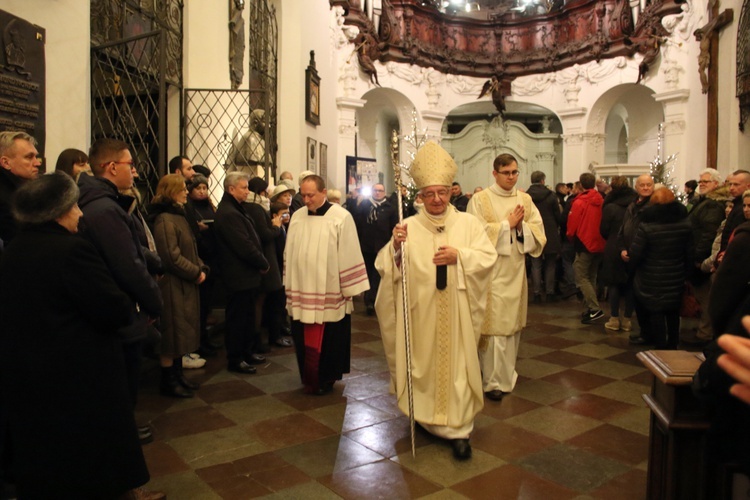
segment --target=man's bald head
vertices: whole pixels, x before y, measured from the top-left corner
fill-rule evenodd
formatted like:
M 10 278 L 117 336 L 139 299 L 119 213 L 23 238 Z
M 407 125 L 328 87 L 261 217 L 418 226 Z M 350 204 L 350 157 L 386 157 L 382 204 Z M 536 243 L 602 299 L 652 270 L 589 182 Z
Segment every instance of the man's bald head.
M 638 194 L 640 199 L 644 199 L 651 196 L 654 190 L 654 181 L 652 176 L 648 174 L 642 174 L 636 179 L 635 188 Z

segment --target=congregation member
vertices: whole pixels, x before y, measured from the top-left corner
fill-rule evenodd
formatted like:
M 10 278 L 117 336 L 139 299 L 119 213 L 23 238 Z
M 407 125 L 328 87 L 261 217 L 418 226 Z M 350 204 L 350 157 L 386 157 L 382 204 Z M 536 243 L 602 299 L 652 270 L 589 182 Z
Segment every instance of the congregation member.
M 263 253 L 262 245 L 251 219 L 242 206 L 250 192 L 248 186 L 249 176 L 242 171 L 227 172 L 224 182 L 224 193 L 216 212 L 214 226 L 217 242 L 217 267 L 227 292 L 226 319 L 226 339 L 227 367 L 229 371 L 244 374 L 255 374 L 257 369 L 253 365 L 265 362 L 265 356 L 257 352 L 260 340 L 256 325 L 256 314 L 255 303 L 260 291 L 262 275 L 269 271 L 270 266 Z
M 271 195 L 270 200 L 271 203 L 279 202 L 284 204 L 288 207 L 290 207 L 293 197 L 296 194 L 296 190 L 284 183 L 279 183 L 274 189 Z
M 649 204 L 642 212 L 641 222 L 628 252 L 631 265 L 635 271 L 633 284 L 636 306 L 641 312 L 638 317 L 647 319 L 651 336 L 657 349 L 676 349 L 679 339 L 679 313 L 685 282 L 694 266 L 694 251 L 692 230 L 687 217 L 687 209 L 675 197 L 670 188 L 662 187 L 654 191 L 650 199 Z
M 295 211 L 305 206 L 305 202 L 302 196 L 301 192 L 301 185 L 304 179 L 309 176 L 314 174 L 314 172 L 306 170 L 299 174 L 298 179 L 298 185 L 300 189 L 298 189 L 296 194 L 293 195 L 292 200 L 290 206 L 290 215 L 293 215 Z
M 328 202 L 325 182 L 321 177 L 313 174 L 304 178 L 300 184 L 300 195 L 306 204 L 292 216 L 285 251 L 284 282 L 287 298 L 287 311 L 292 320 L 292 333 L 299 368 L 305 392 L 320 395 L 330 392 L 335 382 L 350 370 L 351 333 L 351 314 L 353 310 L 353 297 L 370 289 L 353 218 L 344 208 Z
M 583 190 L 579 182 L 575 182 L 568 190 L 569 194 L 564 202 L 562 211 L 560 228 L 561 248 L 561 278 L 559 281 L 559 290 L 562 299 L 568 299 L 574 296 L 582 296 L 576 285 L 574 267 L 573 267 L 576 255 L 574 244 L 567 237 L 567 222 L 572 204 L 575 199 Z
M 17 190 L 12 209 L 22 228 L 5 251 L 0 264 L 0 321 L 2 405 L 8 417 L 12 471 L 19 499 L 82 498 L 136 498 L 154 500 L 165 498 L 163 493 L 149 492 L 140 489 L 149 479 L 127 387 L 127 372 L 118 331 L 131 322 L 131 300 L 116 282 L 94 246 L 86 239 L 75 236 L 82 213 L 77 204 L 79 190 L 71 176 L 59 172 L 27 182 Z
M 188 157 L 179 155 L 181 156 L 176 156 L 171 159 L 168 164 L 169 173 L 177 174 L 181 176 L 187 184 L 190 182 L 196 173 L 192 161 Z
M 338 189 L 328 189 L 327 192 L 327 198 L 330 203 L 335 204 L 341 205 L 342 195 L 340 190 Z
M 682 337 L 682 341 L 686 344 L 695 345 L 705 345 L 715 337 L 708 312 L 711 286 L 711 273 L 702 271 L 700 267 L 703 261 L 711 255 L 714 240 L 718 230 L 725 218 L 725 201 L 730 198 L 728 190 L 720 186 L 721 177 L 718 171 L 714 169 L 705 169 L 699 175 L 699 194 L 694 198 L 689 214 L 689 220 L 692 227 L 695 252 L 694 255 L 696 272 L 691 275 L 691 282 L 694 286 L 695 297 L 701 306 L 701 314 L 694 329 L 689 327 L 696 324 L 695 320 L 686 321 L 688 327 Z M 721 244 L 718 252 L 721 253 Z
M 199 257 L 207 267 L 215 269 L 216 251 L 216 239 L 213 225 L 216 212 L 216 208 L 211 200 L 209 193 L 209 179 L 201 174 L 195 174 L 188 186 L 189 203 L 195 211 L 198 220 L 201 225 L 200 238 L 196 240 Z M 215 283 L 216 283 L 215 272 L 211 272 L 207 276 L 205 281 L 199 285 L 200 305 L 200 347 L 197 353 L 204 357 L 209 357 L 216 354 L 216 349 L 223 345 L 220 341 L 211 338 L 208 327 L 208 319 L 213 307 Z
M 600 234 L 606 241 L 599 278 L 602 284 L 607 286 L 610 311 L 610 317 L 604 326 L 607 330 L 631 332 L 632 328 L 631 318 L 634 311 L 634 298 L 632 292 L 632 287 L 628 287 L 628 270 L 626 264 L 621 258 L 618 246 L 618 236 L 627 208 L 638 196 L 634 189 L 629 186 L 627 178 L 623 176 L 615 176 L 610 181 L 611 191 L 604 200 L 600 230 Z
M 690 206 L 697 193 L 698 183 L 695 179 L 691 179 L 684 184 L 684 191 L 683 189 L 684 197 L 684 204 L 689 207 L 688 210 L 690 210 Z
M 398 221 L 398 206 L 391 203 L 386 196 L 385 186 L 379 183 L 372 186 L 372 195 L 365 199 L 356 207 L 354 215 L 359 241 L 367 272 L 370 288 L 364 294 L 364 303 L 367 315 L 375 315 L 375 302 L 381 277 L 375 268 L 375 261 L 378 253 L 390 240 L 392 230 Z
M 209 270 L 199 257 L 195 238 L 186 219 L 184 206 L 187 202 L 188 194 L 183 177 L 177 174 L 168 174 L 159 181 L 153 201 L 149 208 L 149 218 L 152 222 L 154 240 L 164 269 L 164 274 L 158 283 L 165 303 L 160 323 L 161 339 L 160 359 L 161 373 L 160 391 L 162 395 L 181 398 L 190 398 L 200 385 L 187 379 L 183 372 L 183 356 L 197 350 L 200 345 L 200 297 L 199 286 L 205 281 Z
M 83 173 L 91 175 L 91 169 L 89 162 L 88 155 L 84 152 L 77 149 L 70 148 L 62 151 L 58 157 L 56 162 L 55 171 L 60 171 L 70 175 L 73 179 L 77 181 L 78 177 Z
M 416 153 L 410 172 L 424 200 L 424 211 L 394 227 L 391 241 L 377 255 L 376 268 L 383 278 L 377 300 L 378 318 L 391 377 L 391 390 L 395 392 L 401 412 L 409 414 L 407 387 L 404 310 L 401 281 L 402 269 L 406 270 L 409 294 L 409 329 L 412 333 L 413 395 L 414 418 L 424 428 L 434 435 L 450 440 L 454 456 L 460 460 L 469 459 L 472 453 L 469 438 L 473 429 L 475 416 L 483 407 L 482 381 L 477 349 L 486 303 L 487 292 L 497 254 L 485 233 L 483 226 L 475 217 L 456 211 L 450 204 L 450 188 L 457 166 L 448 153 L 434 142 L 428 142 Z M 404 241 L 408 244 L 406 261 L 402 252 Z
M 541 256 L 531 258 L 531 266 L 533 302 L 537 303 L 556 302 L 559 297 L 555 294 L 557 263 L 561 250 L 560 227 L 561 217 L 561 207 L 554 192 L 545 186 L 546 174 L 541 171 L 536 171 L 531 174 L 532 184 L 526 192 L 532 199 L 542 218 L 545 234 L 547 241 Z
M 518 377 L 515 369 L 522 329 L 527 325 L 528 287 L 525 266 L 525 256 L 538 257 L 542 254 L 546 241 L 542 218 L 529 195 L 518 190 L 516 186 L 519 176 L 519 168 L 516 158 L 509 154 L 502 154 L 494 159 L 492 175 L 496 181 L 490 187 L 473 196 L 466 211 L 479 218 L 498 256 L 494 266 L 488 293 L 486 310 L 480 331 L 482 337 L 478 348 L 483 379 L 483 390 L 487 397 L 496 401 L 500 400 L 515 387 Z
M 118 286 L 128 295 L 131 316 L 130 325 L 120 330 L 132 405 L 136 406 L 143 342 L 150 326 L 161 314 L 163 303 L 158 285 L 149 272 L 134 219 L 127 211 L 135 201 L 131 196 L 123 195 L 118 191 L 130 189 L 133 185 L 133 158 L 126 143 L 119 140 L 105 138 L 96 140 L 89 151 L 89 159 L 94 176 L 79 176 L 78 183 L 80 190 L 79 205 L 84 215 L 81 232 L 90 240 L 99 252 Z M 143 441 L 151 440 L 151 432 L 148 426 L 141 426 L 138 430 Z
M 736 170 L 727 178 L 727 184 L 729 191 L 734 203 L 734 207 L 727 218 L 726 224 L 722 234 L 722 240 L 720 252 L 723 252 L 727 247 L 731 235 L 735 228 L 744 222 L 742 203 L 743 193 L 750 188 L 750 172 L 746 170 Z
M 579 178 L 583 192 L 577 195 L 571 207 L 567 222 L 567 237 L 573 242 L 576 253 L 574 268 L 576 285 L 583 295 L 583 302 L 584 310 L 581 316 L 581 323 L 588 324 L 604 316 L 599 304 L 597 294 L 597 275 L 606 243 L 600 234 L 603 200 L 602 192 L 597 189 L 596 179 L 594 175 L 588 172 L 583 172 Z
M 629 250 L 641 220 L 641 211 L 647 206 L 654 189 L 654 179 L 648 174 L 642 174 L 636 179 L 635 188 L 638 197 L 627 206 L 617 238 L 617 244 L 620 257 L 625 264 L 628 271 L 628 281 L 621 293 L 626 296 L 632 294 L 633 278 L 633 269 L 630 264 Z M 630 334 L 629 339 L 630 344 L 652 344 L 652 338 L 649 331 L 648 318 L 639 316 L 639 309 L 635 309 L 640 332 Z
M 0 251 L 3 243 L 7 246 L 11 241 L 18 229 L 17 223 L 12 214 L 10 206 L 12 195 L 23 183 L 37 177 L 41 164 L 36 147 L 36 140 L 25 132 L 15 131 L 0 132 L 0 181 Z
M 465 195 L 462 191 L 461 185 L 457 182 L 453 182 L 451 188 L 451 195 L 450 204 L 454 206 L 458 211 L 462 212 L 466 212 L 469 201 L 470 198 Z
M 259 176 L 249 180 L 250 202 L 241 204 L 252 220 L 255 230 L 260 240 L 264 255 L 269 264 L 269 271 L 262 276 L 260 291 L 256 300 L 256 329 L 260 332 L 260 324 L 266 324 L 268 332 L 268 344 L 280 347 L 291 347 L 291 340 L 282 337 L 284 305 L 275 300 L 268 301 L 269 295 L 277 296 L 282 287 L 282 270 L 283 262 L 278 262 L 276 250 L 276 240 L 281 236 L 281 226 L 282 222 L 280 218 L 271 218 L 270 214 L 264 207 L 268 187 L 268 183 Z M 269 350 L 268 346 L 260 342 L 257 347 L 258 354 Z

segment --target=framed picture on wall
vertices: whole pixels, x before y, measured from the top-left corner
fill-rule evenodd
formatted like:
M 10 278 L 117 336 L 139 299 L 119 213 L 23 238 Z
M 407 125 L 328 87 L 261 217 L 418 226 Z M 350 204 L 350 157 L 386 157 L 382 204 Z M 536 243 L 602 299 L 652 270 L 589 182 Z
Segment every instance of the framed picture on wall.
M 307 169 L 313 172 L 318 173 L 317 166 L 317 141 L 309 137 L 307 139 Z
M 328 147 L 325 143 L 320 143 L 319 162 L 319 174 L 322 178 L 328 182 L 327 175 L 327 153 Z
M 305 73 L 305 87 L 306 91 L 305 108 L 305 120 L 314 125 L 320 125 L 320 79 L 316 69 L 314 57 L 314 51 L 310 51 L 310 61 Z

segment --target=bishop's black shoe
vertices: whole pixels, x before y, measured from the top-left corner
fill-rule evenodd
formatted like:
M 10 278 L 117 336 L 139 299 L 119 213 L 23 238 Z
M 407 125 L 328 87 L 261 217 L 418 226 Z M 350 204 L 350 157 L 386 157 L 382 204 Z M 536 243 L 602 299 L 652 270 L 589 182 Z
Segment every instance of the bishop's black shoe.
M 466 460 L 472 457 L 472 450 L 468 439 L 455 439 L 451 440 L 451 444 L 453 452 L 454 457 L 458 460 Z

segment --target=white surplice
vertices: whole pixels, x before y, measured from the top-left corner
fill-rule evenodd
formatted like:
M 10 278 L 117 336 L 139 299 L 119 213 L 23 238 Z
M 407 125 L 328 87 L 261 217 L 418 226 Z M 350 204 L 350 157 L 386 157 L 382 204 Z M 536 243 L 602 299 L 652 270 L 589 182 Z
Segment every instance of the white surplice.
M 369 289 L 369 284 L 353 217 L 341 206 L 333 204 L 323 216 L 310 216 L 306 207 L 297 210 L 291 220 L 284 255 L 284 282 L 287 298 L 287 310 L 292 319 L 307 324 L 321 324 L 339 321 L 353 311 L 352 297 Z
M 497 254 L 476 217 L 449 209 L 437 226 L 423 212 L 406 220 L 408 234 L 406 265 L 409 292 L 411 345 L 415 419 L 431 432 L 447 439 L 467 438 L 473 427 L 473 419 L 483 406 L 480 368 L 476 351 L 486 300 L 486 291 Z M 378 254 L 375 266 L 383 278 L 376 301 L 376 309 L 391 377 L 392 388 L 395 392 L 401 412 L 408 413 L 405 337 L 400 264 L 401 254 L 395 254 L 392 240 Z M 447 266 L 447 287 L 441 291 L 436 289 L 436 267 L 432 260 L 440 245 L 458 248 L 458 264 Z
M 480 346 L 484 391 L 499 390 L 510 393 L 517 379 L 515 368 L 521 329 L 526 326 L 528 293 L 525 262 L 525 253 L 535 257 L 540 256 L 546 243 L 546 237 L 541 216 L 529 195 L 515 189 L 507 191 L 495 184 L 487 189 L 475 194 L 470 201 L 466 212 L 474 215 L 480 220 L 496 250 L 498 257 L 493 272 L 485 315 L 481 329 L 482 339 Z M 526 213 L 520 228 L 511 229 L 507 217 L 517 205 L 522 205 Z

